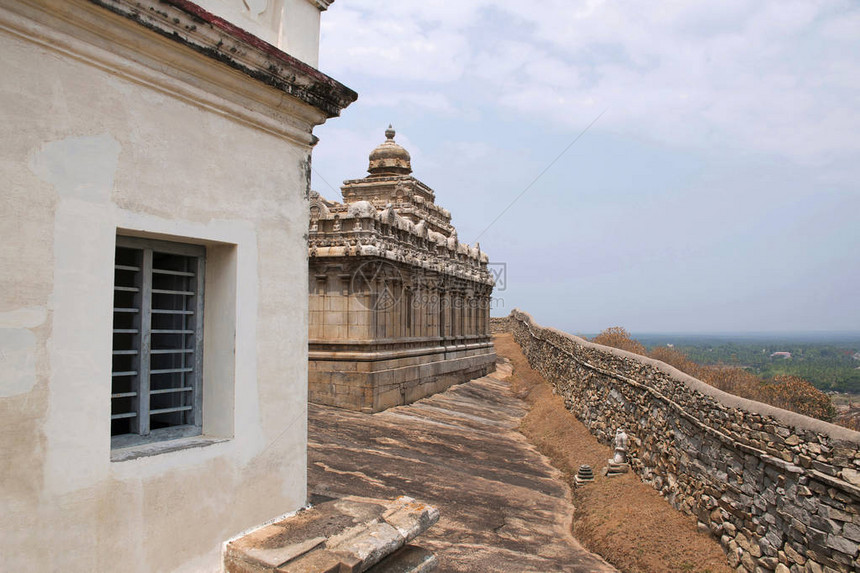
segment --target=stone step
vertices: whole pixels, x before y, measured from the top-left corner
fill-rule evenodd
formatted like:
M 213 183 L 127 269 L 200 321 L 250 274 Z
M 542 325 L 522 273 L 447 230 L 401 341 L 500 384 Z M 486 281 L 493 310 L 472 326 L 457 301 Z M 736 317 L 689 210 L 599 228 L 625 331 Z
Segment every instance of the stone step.
M 411 541 L 439 520 L 437 509 L 404 496 L 392 501 L 350 496 L 337 499 L 324 498 L 310 508 L 282 521 L 263 527 L 228 543 L 225 553 L 224 564 L 226 573 L 359 573 L 373 569 L 374 573 L 421 573 L 435 569 L 435 555 L 415 546 L 404 547 Z
M 413 545 L 406 545 L 376 565 L 369 569 L 367 573 L 428 573 L 435 570 L 438 565 L 438 560 L 432 552 L 426 549 Z
M 625 463 L 617 463 L 609 459 L 607 468 L 605 469 L 605 473 L 608 477 L 612 477 L 625 474 L 629 472 L 629 464 Z

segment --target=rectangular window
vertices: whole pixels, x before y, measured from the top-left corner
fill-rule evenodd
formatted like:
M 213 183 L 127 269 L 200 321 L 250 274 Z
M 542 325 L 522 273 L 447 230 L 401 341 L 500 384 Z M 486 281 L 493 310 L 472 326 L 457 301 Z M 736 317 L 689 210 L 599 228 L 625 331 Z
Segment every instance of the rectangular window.
M 201 434 L 202 426 L 202 391 L 203 279 L 205 275 L 205 247 L 194 245 L 121 236 L 117 236 L 114 277 L 112 384 L 111 403 L 111 446 L 116 448 Z

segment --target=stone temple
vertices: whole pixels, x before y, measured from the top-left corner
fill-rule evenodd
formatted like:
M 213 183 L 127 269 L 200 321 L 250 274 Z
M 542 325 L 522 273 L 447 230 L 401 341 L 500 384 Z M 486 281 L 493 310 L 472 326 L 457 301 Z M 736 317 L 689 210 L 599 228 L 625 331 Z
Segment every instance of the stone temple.
M 377 412 L 393 406 L 408 403 L 493 371 L 496 358 L 489 331 L 489 306 L 494 282 L 488 269 L 488 257 L 476 246 L 459 243 L 450 212 L 435 203 L 435 192 L 412 175 L 410 153 L 394 141 L 395 131 L 389 127 L 385 141 L 370 153 L 367 177 L 345 181 L 342 187 L 343 203 L 329 201 L 315 193 L 311 193 L 309 231 L 309 395 L 312 402 L 367 412 Z

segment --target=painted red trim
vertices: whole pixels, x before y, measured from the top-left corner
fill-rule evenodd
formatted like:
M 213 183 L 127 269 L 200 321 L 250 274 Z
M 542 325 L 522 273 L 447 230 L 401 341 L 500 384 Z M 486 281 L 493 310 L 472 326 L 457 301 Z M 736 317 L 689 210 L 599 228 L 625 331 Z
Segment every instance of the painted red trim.
M 192 15 L 233 36 L 237 37 L 273 57 L 284 62 L 319 81 L 340 87 L 347 90 L 352 91 L 335 80 L 311 66 L 299 60 L 253 34 L 209 12 L 190 0 L 161 0 L 162 3 L 172 6 Z

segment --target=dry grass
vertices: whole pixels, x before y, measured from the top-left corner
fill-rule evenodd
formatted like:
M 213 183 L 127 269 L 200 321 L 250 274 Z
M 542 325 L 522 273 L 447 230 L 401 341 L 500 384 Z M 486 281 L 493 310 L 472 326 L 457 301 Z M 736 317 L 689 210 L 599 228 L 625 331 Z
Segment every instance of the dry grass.
M 675 510 L 651 487 L 642 483 L 634 473 L 608 479 L 599 473 L 611 456 L 611 449 L 599 443 L 577 419 L 565 409 L 562 399 L 552 394 L 551 386 L 531 368 L 510 334 L 501 334 L 494 338 L 498 355 L 510 359 L 513 365 L 512 390 L 530 404 L 530 411 L 521 424 L 523 434 L 566 475 L 573 490 L 573 501 L 576 508 L 572 527 L 574 536 L 590 550 L 602 556 L 620 570 L 627 573 L 650 572 L 658 573 L 685 572 L 730 572 L 724 553 L 718 543 L 710 537 L 697 531 L 694 519 Z M 572 478 L 580 464 L 590 464 L 595 470 L 595 483 L 573 489 Z

